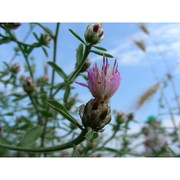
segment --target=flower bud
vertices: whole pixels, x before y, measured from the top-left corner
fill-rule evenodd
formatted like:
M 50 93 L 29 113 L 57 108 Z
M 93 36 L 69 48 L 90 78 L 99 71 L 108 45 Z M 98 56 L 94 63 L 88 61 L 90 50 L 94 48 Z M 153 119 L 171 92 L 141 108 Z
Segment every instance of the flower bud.
M 100 42 L 103 38 L 104 31 L 102 27 L 102 24 L 101 23 L 97 23 L 95 24 L 91 24 L 87 26 L 84 36 L 87 43 L 94 44 L 96 44 Z
M 92 99 L 82 108 L 84 108 L 82 114 L 81 119 L 82 117 L 82 122 L 85 127 L 85 128 L 90 127 L 95 131 L 103 130 L 102 129 L 103 127 L 111 121 L 111 113 L 110 115 L 111 110 L 107 103 L 107 102 L 100 101 L 96 99 Z M 80 110 L 82 110 L 81 108 Z
M 48 34 L 44 34 L 42 35 L 43 43 L 46 45 L 48 45 L 52 39 L 52 37 Z
M 20 70 L 20 65 L 17 61 L 17 63 L 15 63 L 10 67 L 10 71 L 14 74 L 17 74 Z
M 133 113 L 129 113 L 127 116 L 127 120 L 129 121 L 134 119 L 134 114 Z
M 49 78 L 49 76 L 48 75 L 44 75 L 40 77 L 37 81 L 39 83 L 43 83 L 48 82 Z
M 69 98 L 68 102 L 65 103 L 65 106 L 68 111 L 71 110 L 71 109 L 77 101 L 77 95 L 74 96 Z
M 16 29 L 22 24 L 20 23 L 5 23 L 7 28 L 12 29 Z
M 117 124 L 121 124 L 125 122 L 126 118 L 125 114 L 123 112 L 119 112 L 116 116 L 115 121 L 116 119 Z
M 32 78 L 31 77 L 27 77 L 24 81 L 23 85 L 24 91 L 28 93 L 32 93 L 35 89 L 35 85 Z
M 89 58 L 86 58 L 85 62 L 80 72 L 82 73 L 83 72 L 87 71 L 87 70 L 90 66 L 91 63 L 90 62 Z

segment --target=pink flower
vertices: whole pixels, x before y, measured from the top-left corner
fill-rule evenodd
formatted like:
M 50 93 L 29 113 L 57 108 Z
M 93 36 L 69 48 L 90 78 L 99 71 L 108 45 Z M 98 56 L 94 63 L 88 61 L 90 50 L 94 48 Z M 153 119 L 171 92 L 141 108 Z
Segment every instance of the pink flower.
M 91 67 L 88 71 L 88 80 L 87 84 L 76 82 L 77 83 L 83 86 L 88 88 L 93 96 L 97 99 L 101 101 L 108 101 L 114 94 L 117 90 L 120 84 L 120 73 L 119 73 L 117 68 L 118 68 L 117 60 L 115 60 L 113 68 L 109 67 L 108 60 L 107 58 L 103 57 L 103 64 L 101 68 L 98 68 L 96 63 L 92 68 Z

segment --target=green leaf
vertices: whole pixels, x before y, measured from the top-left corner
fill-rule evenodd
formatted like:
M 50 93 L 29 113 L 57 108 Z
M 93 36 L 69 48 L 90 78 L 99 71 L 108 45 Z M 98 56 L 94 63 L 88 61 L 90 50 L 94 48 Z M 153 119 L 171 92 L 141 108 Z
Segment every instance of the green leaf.
M 10 68 L 9 64 L 7 62 L 3 61 L 3 62 L 8 69 Z
M 103 51 L 108 51 L 104 48 L 99 46 L 92 46 L 95 48 Z
M 15 102 L 23 99 L 27 97 L 27 94 L 23 94 L 21 95 L 16 95 L 16 98 L 13 99 L 12 102 Z
M 58 66 L 54 63 L 52 62 L 48 62 L 48 64 L 61 76 L 65 81 L 67 78 L 67 76 L 63 70 Z
M 39 41 L 39 37 L 38 36 L 34 31 L 33 34 L 36 40 Z
M 110 152 L 119 154 L 119 151 L 115 149 L 106 147 L 105 147 L 101 149 L 103 150 L 101 151 L 110 151 Z
M 82 128 L 78 123 L 76 120 L 76 119 L 73 118 L 66 109 L 63 105 L 54 100 L 48 100 L 47 103 L 48 105 L 58 112 L 64 117 L 72 123 L 76 125 L 80 128 L 82 129 Z
M 89 126 L 88 129 L 87 127 L 88 131 L 85 136 L 86 139 L 90 141 L 92 141 L 98 137 L 98 133 L 91 128 Z
M 71 29 L 68 30 L 78 39 L 84 44 L 85 43 L 81 37 Z
M 45 48 L 43 46 L 42 49 L 46 57 L 49 57 L 47 52 Z
M 92 50 L 89 52 L 92 52 L 99 55 L 104 56 L 111 58 L 113 58 L 113 56 L 107 53 L 105 53 L 97 51 Z
M 76 61 L 78 65 L 81 61 L 83 56 L 83 44 L 82 43 L 78 46 L 76 56 Z
M 24 146 L 22 147 L 26 146 L 30 146 L 34 144 L 36 140 L 40 137 L 41 133 L 41 127 L 39 126 L 35 127 L 34 127 L 28 130 L 24 135 L 18 144 L 18 146 Z

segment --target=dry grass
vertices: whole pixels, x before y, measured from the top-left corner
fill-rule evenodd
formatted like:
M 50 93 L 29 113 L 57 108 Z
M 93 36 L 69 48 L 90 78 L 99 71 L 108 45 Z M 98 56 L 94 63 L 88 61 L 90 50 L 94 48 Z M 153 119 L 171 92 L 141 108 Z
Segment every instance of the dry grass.
M 135 104 L 135 107 L 134 107 L 136 110 L 143 106 L 152 96 L 156 93 L 160 86 L 160 83 L 159 82 L 153 85 L 144 92 L 138 99 Z
M 133 41 L 136 46 L 144 52 L 146 52 L 146 47 L 143 41 L 139 40 L 140 41 L 135 40 Z
M 139 27 L 145 34 L 150 35 L 150 33 L 146 26 L 144 24 L 140 24 Z

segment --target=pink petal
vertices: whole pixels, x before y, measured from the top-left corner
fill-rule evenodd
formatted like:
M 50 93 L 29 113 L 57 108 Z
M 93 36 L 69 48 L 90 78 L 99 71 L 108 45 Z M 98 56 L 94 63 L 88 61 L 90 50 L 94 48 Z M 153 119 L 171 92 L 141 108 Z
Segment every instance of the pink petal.
M 87 87 L 88 89 L 88 85 L 84 83 L 78 82 L 74 82 L 84 87 Z

